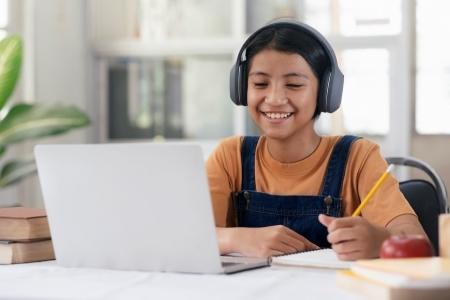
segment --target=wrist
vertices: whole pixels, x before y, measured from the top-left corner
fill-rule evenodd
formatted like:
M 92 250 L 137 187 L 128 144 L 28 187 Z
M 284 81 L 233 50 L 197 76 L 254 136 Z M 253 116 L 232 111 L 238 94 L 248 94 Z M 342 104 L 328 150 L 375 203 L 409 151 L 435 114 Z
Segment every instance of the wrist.
M 216 233 L 218 241 L 220 253 L 221 255 L 230 253 L 234 252 L 233 241 L 233 235 L 235 231 L 235 228 L 216 227 Z

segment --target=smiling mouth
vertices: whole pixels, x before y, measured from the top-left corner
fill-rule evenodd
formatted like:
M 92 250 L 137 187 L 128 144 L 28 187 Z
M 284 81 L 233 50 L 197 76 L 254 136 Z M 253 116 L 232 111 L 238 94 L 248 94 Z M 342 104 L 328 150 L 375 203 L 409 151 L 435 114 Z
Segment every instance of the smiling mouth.
M 262 112 L 266 117 L 273 120 L 280 119 L 286 119 L 293 115 L 293 113 L 291 112 L 285 112 L 287 113 L 281 112 Z

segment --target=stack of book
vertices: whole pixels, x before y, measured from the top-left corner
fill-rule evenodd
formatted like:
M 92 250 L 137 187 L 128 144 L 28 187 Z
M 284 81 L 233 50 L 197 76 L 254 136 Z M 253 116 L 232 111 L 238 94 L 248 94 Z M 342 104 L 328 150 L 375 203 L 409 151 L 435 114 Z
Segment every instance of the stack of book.
M 55 259 L 50 233 L 49 227 L 45 210 L 36 208 L 13 207 L 7 208 L 0 208 L 0 264 L 10 264 L 32 262 L 50 260 Z
M 421 299 L 446 300 L 450 299 L 450 258 L 436 257 L 429 257 L 425 258 L 378 259 L 370 260 L 364 260 L 356 261 L 349 270 L 340 270 L 337 274 L 337 281 L 338 285 L 348 290 L 365 296 L 370 299 L 385 300 L 415 300 Z

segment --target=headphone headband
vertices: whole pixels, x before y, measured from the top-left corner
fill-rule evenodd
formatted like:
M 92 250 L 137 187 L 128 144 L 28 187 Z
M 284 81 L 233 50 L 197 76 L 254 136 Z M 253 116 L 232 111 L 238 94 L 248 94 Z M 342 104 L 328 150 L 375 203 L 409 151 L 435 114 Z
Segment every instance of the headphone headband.
M 259 33 L 269 28 L 290 28 L 296 30 L 301 30 L 308 34 L 309 36 L 313 38 L 321 45 L 323 49 L 326 53 L 330 60 L 332 67 L 337 66 L 337 62 L 334 51 L 329 43 L 322 34 L 312 27 L 306 24 L 298 22 L 291 20 L 282 20 L 280 21 L 273 21 L 262 27 L 257 30 L 249 36 L 241 47 L 237 57 L 238 62 L 246 61 L 246 51 L 248 46 Z M 241 58 L 244 57 L 244 60 Z

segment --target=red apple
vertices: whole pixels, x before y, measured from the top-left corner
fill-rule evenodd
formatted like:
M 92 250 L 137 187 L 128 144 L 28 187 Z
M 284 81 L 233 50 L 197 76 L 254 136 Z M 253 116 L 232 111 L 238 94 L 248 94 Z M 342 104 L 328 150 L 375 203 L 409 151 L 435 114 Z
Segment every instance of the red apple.
M 380 258 L 394 258 L 417 257 L 428 257 L 433 255 L 433 249 L 428 239 L 421 235 L 399 235 L 395 236 L 392 236 L 384 241 L 381 246 L 380 251 Z

